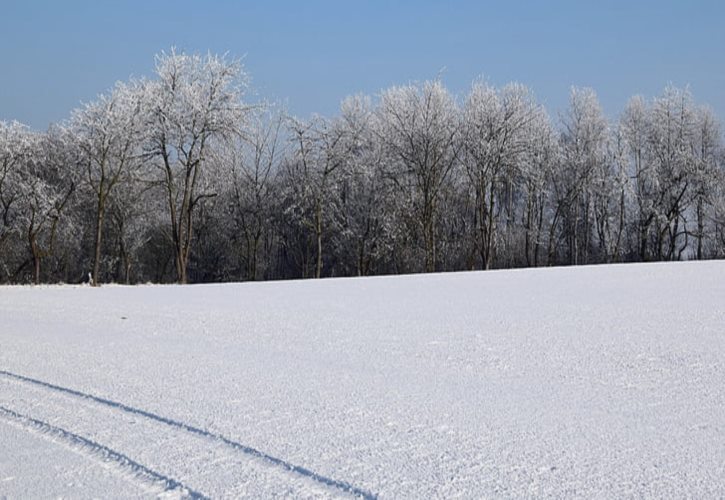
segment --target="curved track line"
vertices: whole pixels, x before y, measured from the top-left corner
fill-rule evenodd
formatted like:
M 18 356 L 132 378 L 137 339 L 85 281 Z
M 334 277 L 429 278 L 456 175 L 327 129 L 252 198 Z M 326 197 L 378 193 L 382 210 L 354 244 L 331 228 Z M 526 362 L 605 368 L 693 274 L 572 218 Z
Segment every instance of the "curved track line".
M 195 500 L 206 500 L 208 497 L 186 486 L 174 479 L 152 470 L 127 456 L 106 446 L 48 423 L 16 412 L 0 405 L 0 416 L 26 430 L 34 430 L 40 434 L 57 438 L 65 442 L 72 447 L 85 451 L 88 455 L 108 461 L 115 462 L 119 467 L 129 470 L 133 475 L 153 484 L 161 485 L 164 492 L 178 491 L 186 496 Z
M 377 495 L 354 486 L 348 482 L 337 480 L 324 476 L 304 467 L 296 465 L 258 450 L 254 448 L 232 440 L 222 435 L 213 433 L 197 427 L 169 418 L 157 415 L 148 411 L 136 408 L 111 400 L 21 375 L 0 369 L 0 374 L 19 381 L 29 383 L 88 400 L 129 413 L 147 418 L 166 425 L 219 442 L 260 460 L 310 479 L 324 485 L 367 500 L 377 499 Z

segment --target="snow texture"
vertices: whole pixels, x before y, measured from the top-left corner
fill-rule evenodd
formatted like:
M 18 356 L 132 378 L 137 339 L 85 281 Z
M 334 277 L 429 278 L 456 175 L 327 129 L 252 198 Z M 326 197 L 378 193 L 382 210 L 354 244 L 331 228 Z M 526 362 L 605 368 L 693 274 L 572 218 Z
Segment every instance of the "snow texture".
M 294 497 L 424 498 L 429 497 L 672 497 L 722 498 L 725 488 L 725 262 L 608 266 L 198 286 L 0 287 L 0 497 L 167 497 L 171 498 Z

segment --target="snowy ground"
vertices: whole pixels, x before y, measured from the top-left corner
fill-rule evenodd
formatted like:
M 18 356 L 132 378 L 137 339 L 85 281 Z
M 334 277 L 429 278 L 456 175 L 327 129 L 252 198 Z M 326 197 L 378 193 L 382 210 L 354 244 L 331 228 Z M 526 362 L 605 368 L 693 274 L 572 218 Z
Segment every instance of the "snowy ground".
M 202 497 L 295 497 L 354 496 L 390 498 L 463 497 L 725 497 L 725 262 L 609 266 L 396 277 L 224 285 L 119 287 L 0 287 L 0 498 L 197 496 Z

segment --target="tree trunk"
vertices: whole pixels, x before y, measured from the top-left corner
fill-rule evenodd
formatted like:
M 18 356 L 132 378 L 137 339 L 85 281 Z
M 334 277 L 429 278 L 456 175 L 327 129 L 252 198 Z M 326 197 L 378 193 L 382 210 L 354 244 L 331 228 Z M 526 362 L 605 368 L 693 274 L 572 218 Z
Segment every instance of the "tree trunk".
M 532 263 L 531 254 L 531 243 L 532 221 L 533 203 L 531 194 L 529 189 L 529 196 L 527 197 L 525 219 L 524 223 L 525 227 L 524 236 L 525 236 L 524 247 L 526 263 L 527 267 L 531 267 Z
M 703 260 L 703 247 L 704 225 L 704 214 L 703 201 L 701 195 L 697 201 L 697 229 L 698 227 L 697 236 L 697 260 Z
M 34 256 L 33 258 L 34 264 L 34 281 L 36 285 L 40 285 L 40 268 L 41 260 L 38 256 Z
M 101 256 L 101 251 L 104 216 L 104 206 L 103 199 L 99 196 L 96 220 L 96 228 L 94 252 L 94 257 L 92 279 L 92 286 L 99 286 L 99 276 Z
M 357 276 L 363 276 L 366 274 L 364 269 L 365 253 L 365 242 L 362 239 L 358 241 Z
M 489 270 L 491 266 L 492 260 L 494 242 L 495 226 L 496 222 L 494 216 L 495 205 L 494 198 L 494 186 L 492 182 L 489 186 L 488 204 L 486 216 L 486 228 L 484 233 L 485 237 L 484 245 L 483 266 L 483 270 Z
M 322 252 L 322 209 L 319 203 L 316 208 L 315 232 L 316 236 L 316 245 L 317 249 L 316 260 L 316 267 L 315 276 L 317 279 L 321 278 L 323 265 Z
M 640 239 L 639 244 L 639 248 L 640 260 L 644 263 L 647 259 L 647 247 L 648 225 L 642 220 L 640 220 L 639 229 L 639 237 Z
M 124 266 L 124 282 L 126 285 L 130 285 L 130 275 L 131 263 L 130 258 L 126 257 L 125 259 Z
M 562 205 L 558 204 L 550 226 L 549 232 L 549 236 L 547 254 L 547 265 L 552 266 L 556 257 L 555 252 L 556 247 L 555 242 L 556 230 L 560 216 L 561 206 Z
M 249 278 L 252 282 L 257 280 L 257 267 L 259 240 L 260 236 L 255 236 L 253 243 L 251 256 L 250 263 L 251 267 L 250 268 L 250 274 Z
M 538 267 L 539 263 L 539 253 L 541 245 L 540 242 L 543 228 L 544 212 L 543 201 L 538 208 L 537 217 L 537 230 L 535 238 L 534 251 L 534 267 Z
M 123 237 L 123 227 L 122 222 L 119 226 L 119 231 L 122 232 L 118 242 L 119 244 L 119 253 L 121 269 L 118 273 L 119 280 L 122 279 L 124 284 L 129 285 L 130 283 L 130 276 L 131 260 L 130 256 L 126 250 L 126 248 Z
M 424 229 L 425 259 L 425 272 L 435 272 L 435 242 L 432 218 L 431 214 L 426 214 L 424 225 Z
M 41 258 L 34 235 L 29 235 L 29 242 L 31 250 L 33 265 L 34 274 L 33 275 L 34 284 L 38 285 L 40 284 L 41 262 Z

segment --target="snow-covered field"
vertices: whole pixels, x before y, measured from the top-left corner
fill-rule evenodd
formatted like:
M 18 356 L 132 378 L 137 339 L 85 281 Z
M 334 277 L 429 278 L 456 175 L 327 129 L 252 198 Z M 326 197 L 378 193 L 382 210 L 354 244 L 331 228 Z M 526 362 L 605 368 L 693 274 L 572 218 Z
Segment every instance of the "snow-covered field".
M 387 498 L 466 497 L 725 497 L 725 262 L 610 266 L 226 285 L 120 287 L 0 287 L 0 498 L 193 496 L 208 497 L 316 497 L 352 495 Z

